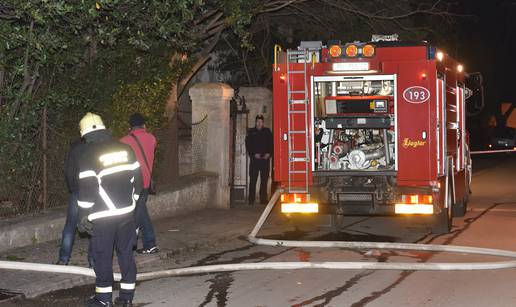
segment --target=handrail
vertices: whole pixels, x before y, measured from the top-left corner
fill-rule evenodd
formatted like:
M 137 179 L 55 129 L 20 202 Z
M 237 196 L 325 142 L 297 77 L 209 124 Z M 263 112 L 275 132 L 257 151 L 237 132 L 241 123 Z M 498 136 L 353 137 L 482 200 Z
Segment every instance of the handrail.
M 281 52 L 282 52 L 282 49 L 280 45 L 276 44 L 274 46 L 274 71 L 277 71 L 278 69 L 277 61 L 278 57 L 278 51 Z

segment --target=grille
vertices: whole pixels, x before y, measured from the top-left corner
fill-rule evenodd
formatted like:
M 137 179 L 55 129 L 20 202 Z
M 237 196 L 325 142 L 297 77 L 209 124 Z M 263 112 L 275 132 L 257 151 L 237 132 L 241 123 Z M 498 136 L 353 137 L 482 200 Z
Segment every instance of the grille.
M 338 194 L 338 200 L 342 202 L 369 202 L 373 201 L 373 194 L 363 193 L 340 193 L 342 194 Z

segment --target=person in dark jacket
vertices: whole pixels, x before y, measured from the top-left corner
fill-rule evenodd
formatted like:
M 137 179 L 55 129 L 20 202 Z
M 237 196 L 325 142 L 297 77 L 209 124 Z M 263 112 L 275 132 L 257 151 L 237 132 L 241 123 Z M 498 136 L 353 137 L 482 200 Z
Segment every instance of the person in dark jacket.
M 78 156 L 84 147 L 84 142 L 82 138 L 81 139 L 71 144 L 65 163 L 65 179 L 69 194 L 66 220 L 62 235 L 62 239 L 59 254 L 59 258 L 56 264 L 64 265 L 68 265 L 70 260 L 73 246 L 78 219 L 78 207 L 77 203 L 78 185 Z M 91 254 L 91 244 L 88 251 L 88 258 L 89 266 L 93 268 L 93 258 Z
M 136 279 L 136 267 L 133 250 L 136 238 L 134 215 L 135 206 L 143 187 L 140 166 L 131 147 L 114 139 L 104 125 L 100 116 L 88 112 L 80 122 L 81 133 L 86 143 L 78 159 L 79 172 L 78 179 L 78 201 L 80 222 L 79 231 L 88 231 L 91 225 L 92 238 L 91 240 L 93 256 L 95 261 L 94 269 L 96 276 L 96 285 L 95 296 L 86 301 L 86 307 L 99 306 L 112 306 L 112 293 L 113 275 L 112 260 L 114 247 L 116 249 L 121 275 L 119 298 L 115 299 L 115 304 L 125 306 L 132 306 Z
M 250 178 L 249 195 L 248 200 L 250 205 L 253 205 L 255 200 L 256 184 L 258 176 L 260 174 L 260 203 L 264 204 L 268 202 L 268 195 L 267 186 L 270 168 L 270 159 L 272 155 L 273 145 L 272 131 L 268 128 L 264 127 L 264 119 L 263 115 L 257 115 L 255 121 L 255 127 L 248 130 L 248 133 L 246 137 L 246 148 L 250 158 Z

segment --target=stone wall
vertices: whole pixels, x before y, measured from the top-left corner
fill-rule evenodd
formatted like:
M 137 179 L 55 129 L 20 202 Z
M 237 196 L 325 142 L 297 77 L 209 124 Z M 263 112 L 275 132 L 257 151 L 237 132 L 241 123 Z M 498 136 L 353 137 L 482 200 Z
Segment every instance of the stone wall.
M 159 191 L 157 195 L 150 195 L 147 204 L 150 216 L 153 220 L 156 219 L 184 214 L 205 208 L 214 206 L 213 201 L 213 196 L 217 194 L 218 182 L 218 176 L 213 173 L 204 172 L 182 177 L 175 182 L 169 183 L 167 187 L 163 190 Z M 64 225 L 66 217 L 66 208 L 59 208 L 38 216 L 21 217 L 10 219 L 5 219 L 0 222 L 0 252 L 15 248 L 43 242 L 61 239 L 61 235 Z

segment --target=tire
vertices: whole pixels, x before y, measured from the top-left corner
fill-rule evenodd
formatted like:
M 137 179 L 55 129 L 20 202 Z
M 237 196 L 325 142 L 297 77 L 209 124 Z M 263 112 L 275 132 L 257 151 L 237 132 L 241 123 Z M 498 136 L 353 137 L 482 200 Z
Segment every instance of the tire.
M 453 210 L 453 217 L 462 217 L 466 214 L 467 210 L 467 196 L 464 197 L 464 198 L 460 200 L 455 204 L 454 204 L 452 208 Z
M 454 207 L 452 203 L 452 190 L 450 186 L 448 189 L 449 192 L 447 196 L 447 201 L 449 205 L 448 208 L 444 208 L 441 212 L 433 217 L 431 232 L 435 234 L 446 234 L 450 232 L 452 225 L 452 219 L 453 215 L 452 208 Z

